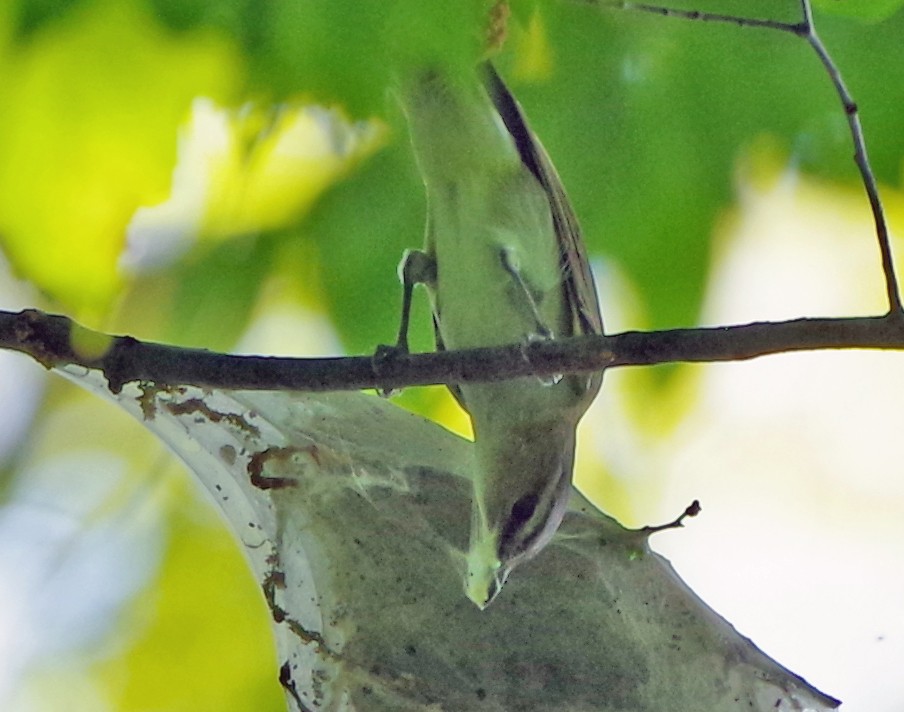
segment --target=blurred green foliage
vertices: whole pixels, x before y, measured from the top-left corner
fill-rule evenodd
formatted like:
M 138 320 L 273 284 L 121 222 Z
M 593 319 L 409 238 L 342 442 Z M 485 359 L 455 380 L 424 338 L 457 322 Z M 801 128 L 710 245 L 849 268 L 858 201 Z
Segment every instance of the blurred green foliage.
M 29 14 L 22 7 L 20 35 L 0 31 L 0 38 L 7 37 L 6 46 L 0 47 L 0 156 L 0 232 L 3 249 L 15 268 L 77 316 L 100 323 L 125 283 L 117 264 L 125 241 L 125 229 L 137 208 L 164 200 L 176 156 L 176 129 L 185 121 L 192 99 L 200 93 L 223 100 L 232 95 L 242 73 L 227 39 L 199 31 L 179 38 L 165 32 L 140 3 L 104 2 L 41 6 L 41 13 Z
M 488 0 L 8 0 L 0 5 L 0 245 L 17 270 L 46 294 L 45 307 L 142 338 L 227 350 L 245 330 L 273 275 L 295 280 L 310 306 L 329 314 L 347 352 L 364 353 L 395 338 L 400 294 L 394 269 L 403 249 L 422 243 L 424 194 L 391 91 L 395 76 L 439 61 L 466 69 L 481 53 Z M 590 253 L 622 268 L 640 299 L 636 329 L 694 325 L 706 283 L 714 224 L 733 201 L 733 181 L 739 158 L 762 143 L 781 147 L 791 165 L 833 180 L 857 182 L 845 118 L 825 72 L 804 43 L 788 34 L 626 13 L 563 0 L 514 1 L 508 43 L 496 60 L 557 166 L 582 222 Z M 193 241 L 180 256 L 140 275 L 125 274 L 117 264 L 134 210 L 163 201 L 175 163 L 179 136 L 195 96 L 209 96 L 227 108 L 287 100 L 340 106 L 352 120 L 379 119 L 389 130 L 384 147 L 337 181 L 305 214 L 274 230 Z M 881 181 L 898 184 L 904 150 L 904 16 L 900 0 L 817 0 L 817 25 L 858 102 L 874 168 Z M 123 709 L 138 709 L 161 680 L 196 678 L 159 669 L 149 660 L 192 666 L 197 658 L 184 636 L 206 636 L 204 645 L 245 646 L 252 632 L 206 629 L 197 610 L 188 614 L 161 589 L 155 614 L 161 617 L 127 658 L 133 674 L 119 701 Z M 238 565 L 186 574 L 186 565 L 202 560 L 195 540 L 184 539 L 185 513 L 171 517 L 172 537 L 161 577 L 205 592 L 197 600 L 229 599 L 235 586 L 243 603 L 258 595 L 250 578 L 238 582 Z M 252 709 L 260 678 L 273 674 L 273 660 L 262 653 L 248 692 L 236 693 L 234 709 Z M 422 300 L 417 300 L 413 344 L 430 349 L 430 325 Z M 750 2 L 708 0 L 702 10 L 749 13 Z M 182 709 L 177 687 L 154 699 L 155 709 Z M 796 17 L 798 0 L 770 3 L 783 21 Z M 294 277 L 280 270 L 287 258 L 300 266 Z M 228 709 L 210 697 L 193 708 Z M 261 710 L 276 697 L 271 688 L 262 694 Z
M 887 19 L 900 9 L 903 4 L 901 0 L 814 0 L 814 5 L 820 10 L 830 13 L 861 20 L 867 22 L 875 22 Z
M 165 710 L 173 712 L 208 709 L 226 712 L 284 710 L 284 702 L 275 675 L 277 665 L 274 645 L 267 635 L 268 612 L 256 588 L 248 584 L 247 565 L 216 513 L 202 507 L 189 487 L 182 487 L 181 497 L 170 501 L 168 515 L 168 539 L 162 565 L 154 586 L 137 596 L 121 624 L 126 637 L 123 653 L 97 664 L 96 676 L 116 710 Z
M 556 163 L 581 217 L 591 251 L 611 258 L 626 269 L 646 302 L 646 327 L 662 327 L 694 324 L 709 260 L 708 238 L 716 215 L 731 202 L 733 166 L 739 154 L 767 134 L 779 142 L 797 165 L 823 175 L 855 181 L 847 126 L 828 79 L 805 44 L 789 34 L 683 21 L 550 1 L 516 3 L 509 44 L 499 61 Z M 170 40 L 218 36 L 233 49 L 235 65 L 221 67 L 235 77 L 221 80 L 233 100 L 289 97 L 340 104 L 355 118 L 382 117 L 392 128 L 390 145 L 314 207 L 303 224 L 271 238 L 292 240 L 300 230 L 312 240 L 329 279 L 324 281 L 329 305 L 349 350 L 361 351 L 391 337 L 396 306 L 393 266 L 402 248 L 420 243 L 423 197 L 404 137 L 404 122 L 392 103 L 391 86 L 395 75 L 437 60 L 465 66 L 478 55 L 486 2 L 327 2 L 323 0 L 253 3 L 242 0 L 17 0 L 13 14 L 14 38 L 8 53 L 13 58 L 79 11 L 87 23 L 106 16 L 86 13 L 88 6 L 133 5 L 155 13 L 159 28 L 141 27 L 141 33 L 175 33 Z M 874 164 L 881 180 L 898 179 L 904 84 L 885 81 L 904 61 L 901 14 L 869 27 L 869 42 L 864 41 L 864 25 L 818 14 L 819 27 L 859 102 Z M 539 21 L 550 50 L 550 72 L 533 77 L 517 69 L 531 42 L 518 40 L 530 21 Z M 271 248 L 261 239 L 245 256 L 252 275 L 243 281 L 252 289 Z M 181 283 L 179 303 L 196 301 L 184 292 L 209 287 L 207 279 L 191 277 Z M 877 3 L 843 3 L 862 17 L 874 17 Z M 797 3 L 790 1 L 776 10 L 783 19 L 793 18 Z M 161 67 L 172 56 L 170 46 L 159 46 Z M 200 77 L 192 87 L 201 95 L 210 89 Z M 7 226 L 3 239 L 9 244 L 16 240 Z M 726 1 L 727 11 L 739 10 L 739 3 Z M 174 118 L 167 125 L 175 147 Z M 131 100 L 111 92 L 110 102 Z M 63 304 L 74 301 L 69 292 L 62 292 Z

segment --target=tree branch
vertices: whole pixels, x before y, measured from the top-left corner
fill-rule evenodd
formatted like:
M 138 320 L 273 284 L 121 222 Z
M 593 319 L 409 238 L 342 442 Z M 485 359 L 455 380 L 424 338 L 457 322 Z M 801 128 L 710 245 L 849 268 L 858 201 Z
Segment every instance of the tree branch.
M 754 27 L 786 32 L 800 36 L 805 36 L 807 32 L 807 26 L 800 22 L 790 23 L 777 20 L 756 18 L 675 8 L 646 3 L 631 2 L 627 0 L 583 0 L 585 3 L 603 8 L 636 12 L 678 19 L 714 23 L 732 24 L 743 27 Z
M 608 336 L 586 336 L 488 348 L 376 358 L 371 356 L 319 358 L 296 358 L 232 355 L 139 341 L 129 336 L 113 337 L 83 328 L 66 317 L 29 310 L 16 313 L 0 311 L 0 348 L 26 353 L 48 368 L 74 365 L 102 371 L 115 394 L 128 382 L 148 382 L 158 385 L 193 385 L 212 388 L 258 390 L 337 391 L 502 380 L 516 377 L 591 372 L 616 367 L 685 362 L 736 361 L 791 351 L 834 349 L 875 349 L 904 350 L 904 319 L 894 313 L 879 317 L 797 319 L 780 322 L 761 322 L 734 326 L 643 332 L 634 331 Z
M 870 205 L 881 259 L 890 312 L 904 313 L 895 269 L 887 222 L 876 179 L 871 166 L 857 106 L 845 83 L 840 70 L 817 33 L 810 0 L 799 0 L 801 21 L 791 23 L 782 21 L 677 9 L 659 5 L 631 2 L 624 0 L 581 0 L 586 3 L 604 8 L 632 11 L 672 18 L 709 23 L 726 23 L 743 27 L 767 29 L 791 34 L 805 40 L 816 55 L 831 81 L 843 108 L 854 150 L 854 160 Z
M 894 264 L 887 223 L 875 176 L 871 166 L 857 106 L 850 93 L 837 66 L 817 33 L 809 0 L 801 0 L 801 6 L 806 32 L 802 35 L 818 57 L 830 79 L 842 105 L 849 129 L 854 150 L 854 159 L 867 195 L 873 217 L 886 285 L 886 292 L 890 311 L 902 313 L 902 304 Z

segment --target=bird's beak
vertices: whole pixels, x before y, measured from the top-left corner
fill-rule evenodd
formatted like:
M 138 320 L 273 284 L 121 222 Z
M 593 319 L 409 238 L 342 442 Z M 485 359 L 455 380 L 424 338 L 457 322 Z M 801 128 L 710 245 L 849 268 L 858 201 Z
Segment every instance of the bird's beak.
M 496 561 L 492 566 L 487 566 L 477 570 L 473 568 L 469 569 L 466 584 L 466 596 L 481 610 L 485 610 L 501 591 L 509 572 L 508 568 Z
M 507 574 L 507 569 L 500 560 L 497 553 L 497 536 L 489 534 L 472 539 L 472 545 L 466 556 L 466 569 L 464 579 L 464 585 L 466 596 L 482 610 L 486 608 L 499 592 Z

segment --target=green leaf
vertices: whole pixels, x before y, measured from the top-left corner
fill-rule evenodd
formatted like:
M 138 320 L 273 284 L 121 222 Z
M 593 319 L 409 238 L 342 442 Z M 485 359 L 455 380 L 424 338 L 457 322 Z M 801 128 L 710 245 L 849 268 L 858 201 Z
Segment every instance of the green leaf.
M 93 0 L 10 0 L 7 5 L 12 12 L 14 33 L 18 35 L 24 37 L 44 27 L 45 24 L 55 22 L 68 13 L 80 8 Z
M 890 17 L 898 11 L 904 4 L 901 0 L 813 0 L 813 5 L 819 10 L 828 13 L 853 18 L 867 22 L 879 22 Z
M 349 353 L 372 353 L 377 344 L 391 342 L 396 336 L 401 304 L 401 286 L 396 275 L 396 266 L 406 248 L 420 245 L 423 237 L 425 211 L 424 190 L 415 170 L 403 127 L 397 126 L 393 134 L 394 142 L 362 167 L 360 171 L 327 195 L 315 208 L 304 230 L 317 246 L 324 272 L 322 280 L 332 316 Z M 432 331 L 425 298 L 419 293 L 415 302 L 416 312 L 413 323 L 413 344 L 415 348 L 432 349 Z
M 239 39 L 254 68 L 252 79 L 254 88 L 276 99 L 302 93 L 321 103 L 342 103 L 356 118 L 383 112 L 387 91 L 400 71 L 434 62 L 449 64 L 473 62 L 481 53 L 489 4 L 484 0 L 460 0 L 452 3 L 439 0 L 277 0 L 264 3 L 247 0 L 154 0 L 154 6 L 166 22 L 181 29 L 200 26 L 216 27 Z
M 467 0 L 451 3 L 434 0 L 301 0 L 272 3 L 258 34 L 247 47 L 256 60 L 256 79 L 276 94 L 306 92 L 322 102 L 340 102 L 354 115 L 361 116 L 383 111 L 387 92 L 398 72 L 435 61 L 451 64 L 475 59 L 479 51 L 484 3 L 480 0 Z
M 94 320 L 106 309 L 123 282 L 116 266 L 125 240 L 125 229 L 137 207 L 161 201 L 168 188 L 175 157 L 177 127 L 186 119 L 190 101 L 200 93 L 222 98 L 231 94 L 240 70 L 227 42 L 207 34 L 174 37 L 132 3 L 79 3 L 74 10 L 39 27 L 0 57 L 0 106 L 0 239 L 6 254 L 18 273 L 84 317 Z
M 174 286 L 171 311 L 161 337 L 168 342 L 191 346 L 226 350 L 231 348 L 244 330 L 262 284 L 272 267 L 273 240 L 248 238 L 204 246 L 195 255 L 179 264 L 167 277 Z

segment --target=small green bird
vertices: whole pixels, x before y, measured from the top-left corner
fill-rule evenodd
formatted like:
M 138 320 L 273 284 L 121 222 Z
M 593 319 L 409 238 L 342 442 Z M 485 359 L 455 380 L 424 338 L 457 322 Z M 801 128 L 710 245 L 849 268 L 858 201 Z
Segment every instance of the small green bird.
M 602 318 L 579 227 L 558 176 L 542 146 L 528 126 L 522 110 L 490 64 L 480 65 L 478 74 L 424 73 L 404 85 L 401 93 L 416 158 L 426 186 L 428 216 L 424 251 L 408 251 L 399 268 L 405 291 L 398 347 L 407 351 L 407 325 L 413 284 L 424 283 L 431 297 L 437 349 L 462 349 L 510 344 L 538 338 L 556 338 L 602 332 Z M 465 584 L 467 596 L 482 609 L 494 599 L 514 567 L 536 555 L 550 541 L 564 515 L 569 501 L 577 424 L 600 388 L 602 374 L 545 380 L 533 377 L 452 387 L 453 393 L 470 416 L 475 436 L 476 461 L 470 543 Z

